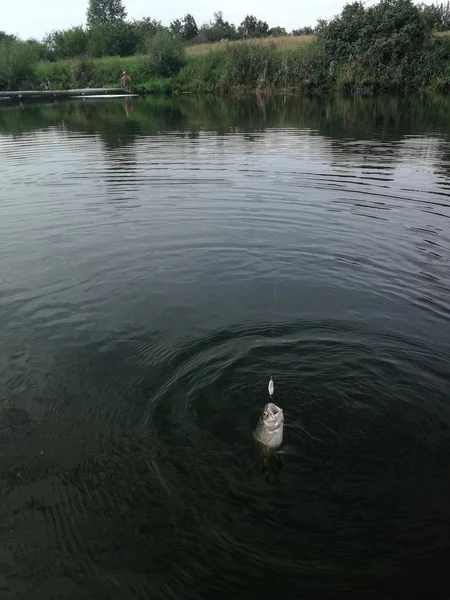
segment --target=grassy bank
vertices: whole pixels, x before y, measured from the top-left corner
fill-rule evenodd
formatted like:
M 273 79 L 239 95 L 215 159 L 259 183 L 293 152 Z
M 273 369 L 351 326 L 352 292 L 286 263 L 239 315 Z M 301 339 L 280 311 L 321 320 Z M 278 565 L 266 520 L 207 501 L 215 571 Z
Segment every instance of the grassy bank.
M 131 75 L 135 91 L 140 92 L 147 90 L 157 93 L 216 93 L 220 94 L 237 92 L 280 93 L 337 91 L 343 93 L 362 93 L 416 91 L 450 91 L 450 36 L 441 36 L 434 40 L 432 45 L 415 60 L 414 64 L 408 67 L 407 76 L 404 63 L 377 66 L 369 61 L 353 57 L 340 64 L 330 64 L 323 46 L 314 41 L 291 47 L 252 43 L 223 44 L 218 48 L 205 53 L 191 53 L 186 55 L 185 63 L 175 76 L 169 77 L 159 77 L 149 69 L 147 56 L 137 56 L 124 58 L 114 57 L 86 60 L 69 60 L 54 62 L 39 62 L 35 70 L 34 87 L 39 86 L 43 76 L 47 74 L 56 90 L 80 87 L 120 87 L 120 77 L 124 69 Z
M 70 59 L 54 62 L 41 61 L 37 64 L 34 75 L 34 87 L 40 87 L 43 76 L 47 75 L 51 82 L 52 89 L 88 88 L 100 87 L 119 88 L 121 75 L 124 70 L 131 76 L 135 91 L 140 92 L 150 90 L 156 93 L 172 93 L 174 84 L 170 78 L 160 77 L 151 73 L 148 67 L 148 61 L 146 56 L 133 56 L 131 57 L 108 57 L 96 59 Z
M 240 90 L 259 91 L 263 90 L 321 88 L 325 83 L 320 49 L 316 44 L 306 43 L 299 47 L 298 43 L 290 48 L 279 45 L 262 44 L 250 42 L 242 43 L 223 44 L 216 49 L 211 49 L 206 53 L 188 53 L 182 67 L 175 76 L 163 79 L 150 71 L 147 56 L 116 57 L 82 60 L 71 59 L 54 62 L 39 62 L 36 67 L 34 87 L 41 85 L 42 77 L 47 74 L 54 89 L 64 89 L 84 87 L 120 87 L 120 77 L 124 70 L 132 77 L 133 86 L 136 91 L 150 90 L 154 92 L 176 93 L 195 92 L 227 93 Z
M 409 0 L 383 0 L 371 7 L 357 1 L 345 6 L 342 13 L 318 30 L 317 36 L 290 36 L 186 46 L 181 39 L 166 32 L 158 32 L 147 42 L 145 55 L 61 60 L 52 62 L 33 62 L 32 49 L 25 44 L 0 44 L 0 89 L 36 88 L 40 86 L 44 75 L 48 75 L 55 89 L 79 87 L 119 87 L 121 74 L 125 70 L 131 75 L 135 91 L 186 93 L 231 93 L 249 91 L 261 93 L 306 91 L 311 92 L 336 91 L 344 94 L 390 92 L 430 91 L 450 91 L 450 35 L 436 35 L 429 14 Z

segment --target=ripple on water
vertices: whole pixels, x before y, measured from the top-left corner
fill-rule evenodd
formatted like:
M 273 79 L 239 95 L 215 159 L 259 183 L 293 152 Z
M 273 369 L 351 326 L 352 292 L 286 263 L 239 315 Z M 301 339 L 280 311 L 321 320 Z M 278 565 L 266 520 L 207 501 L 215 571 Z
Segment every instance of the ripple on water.
M 448 385 L 450 294 L 450 248 L 447 143 L 439 128 L 416 131 L 415 121 L 381 133 L 370 110 L 364 112 L 363 129 L 339 113 L 337 120 L 317 118 L 293 105 L 279 127 L 268 113 L 255 127 L 210 116 L 178 112 L 170 121 L 156 100 L 151 106 L 137 101 L 135 115 L 125 118 L 123 104 L 69 106 L 57 108 L 63 117 L 38 131 L 0 137 L 0 381 L 6 400 L 0 400 L 0 435 L 4 576 L 11 592 L 50 598 L 56 589 L 70 598 L 88 589 L 103 597 L 201 598 L 226 596 L 260 598 L 270 590 L 291 589 L 309 597 L 344 597 L 377 589 L 385 598 L 407 588 L 439 593 L 439 556 L 447 556 L 449 430 Z M 285 442 L 295 450 L 278 461 L 265 463 L 252 446 L 252 432 L 266 399 L 269 376 L 275 377 L 275 400 L 285 411 Z

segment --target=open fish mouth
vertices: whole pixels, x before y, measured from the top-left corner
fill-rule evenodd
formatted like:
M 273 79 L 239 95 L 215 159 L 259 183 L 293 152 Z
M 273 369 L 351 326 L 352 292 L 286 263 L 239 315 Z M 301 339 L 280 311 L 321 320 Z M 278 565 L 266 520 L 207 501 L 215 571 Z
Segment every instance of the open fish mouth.
M 272 402 L 265 405 L 264 409 L 254 433 L 255 437 L 260 443 L 269 448 L 277 448 L 283 443 L 283 427 L 284 419 L 283 410 Z
M 277 424 L 284 421 L 283 410 L 273 403 L 268 403 L 265 408 L 263 414 L 263 418 L 266 425 L 269 426 L 273 424 Z
M 267 410 L 269 414 L 268 416 L 277 417 L 277 416 L 281 416 L 283 415 L 283 411 L 278 406 L 273 403 L 269 403 L 267 406 Z

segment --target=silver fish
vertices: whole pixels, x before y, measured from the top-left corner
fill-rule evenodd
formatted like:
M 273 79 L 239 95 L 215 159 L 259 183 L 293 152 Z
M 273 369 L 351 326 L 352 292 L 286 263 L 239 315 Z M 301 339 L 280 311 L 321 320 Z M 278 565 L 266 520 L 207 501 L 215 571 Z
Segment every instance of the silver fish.
M 265 405 L 262 415 L 260 417 L 254 433 L 255 439 L 264 447 L 273 450 L 275 450 L 281 446 L 283 442 L 283 427 L 284 419 L 283 410 L 271 402 Z

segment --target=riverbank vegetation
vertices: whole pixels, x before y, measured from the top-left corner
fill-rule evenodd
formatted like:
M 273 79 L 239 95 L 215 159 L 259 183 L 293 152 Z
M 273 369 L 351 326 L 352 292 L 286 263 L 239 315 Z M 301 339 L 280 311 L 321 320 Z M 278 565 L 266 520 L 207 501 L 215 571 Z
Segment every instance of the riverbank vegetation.
M 381 0 L 378 4 L 367 7 L 363 1 L 346 4 L 341 14 L 329 21 L 319 19 L 315 27 L 294 30 L 289 36 L 283 27 L 271 27 L 265 22 L 250 15 L 237 27 L 225 20 L 221 12 L 215 13 L 213 20 L 198 27 L 192 14 L 173 21 L 168 28 L 150 18 L 131 22 L 126 20 L 126 12 L 120 0 L 89 0 L 87 26 L 52 32 L 41 41 L 32 40 L 22 41 L 11 35 L 0 33 L 0 89 L 33 89 L 42 85 L 43 75 L 48 76 L 54 89 L 78 87 L 118 87 L 121 73 L 125 70 L 130 74 L 136 91 L 173 92 L 204 92 L 225 93 L 250 90 L 266 93 L 277 91 L 287 92 L 302 90 L 314 92 L 336 90 L 342 93 L 421 90 L 430 89 L 442 91 L 450 91 L 450 34 L 450 4 L 431 5 L 415 4 L 410 0 Z

